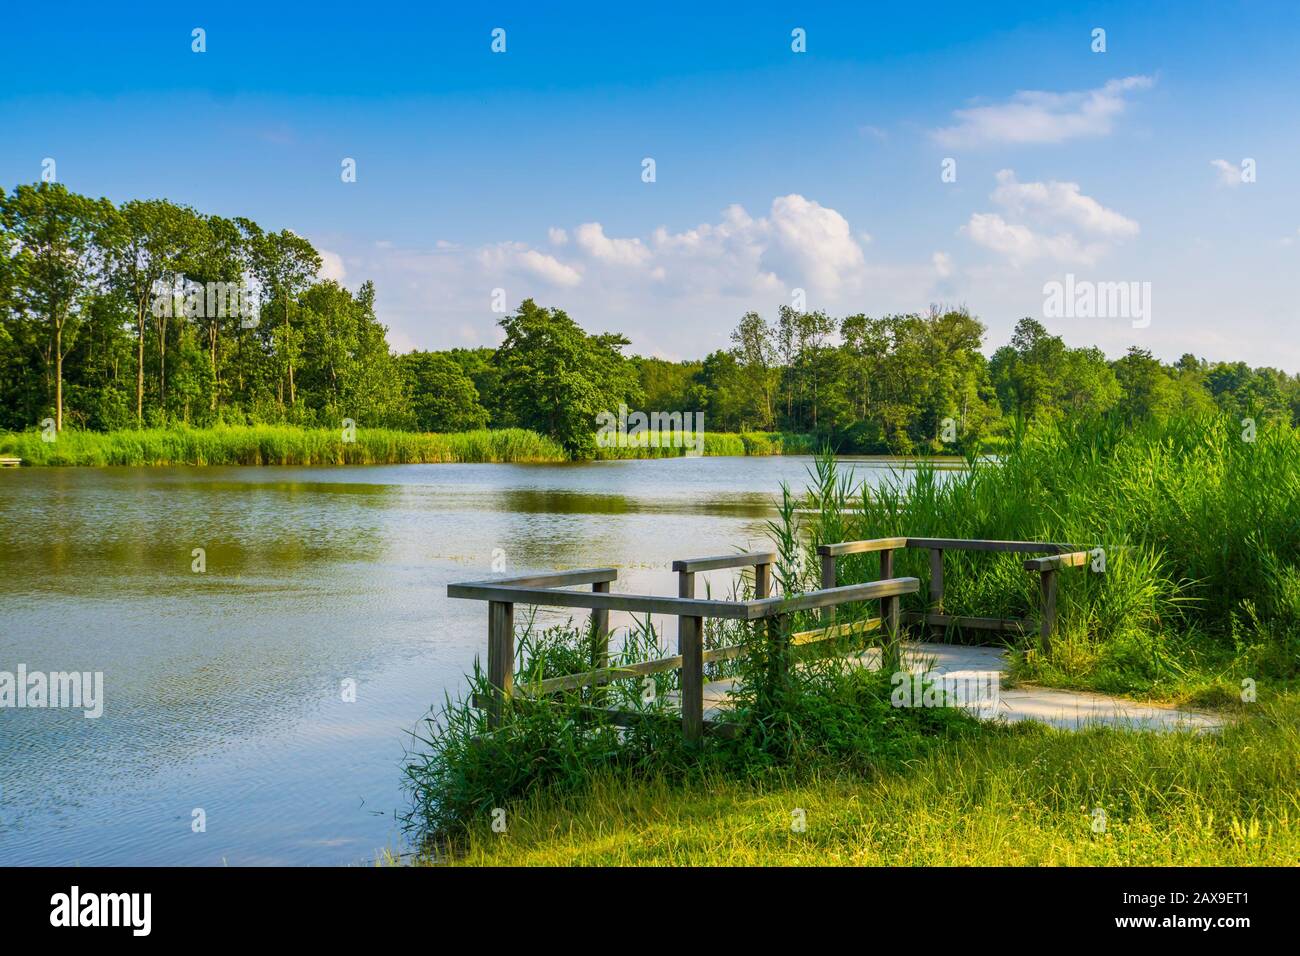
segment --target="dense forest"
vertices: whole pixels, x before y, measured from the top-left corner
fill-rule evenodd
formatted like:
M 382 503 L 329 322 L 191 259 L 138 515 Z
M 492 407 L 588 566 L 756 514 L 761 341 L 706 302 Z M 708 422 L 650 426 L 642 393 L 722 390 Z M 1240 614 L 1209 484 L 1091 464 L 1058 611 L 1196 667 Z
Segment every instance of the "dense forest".
M 873 318 L 860 314 L 839 318 L 782 307 L 772 321 L 748 312 L 731 334 L 732 347 L 689 362 L 627 356 L 628 340 L 616 334 L 589 334 L 563 312 L 527 301 L 499 322 L 506 336 L 500 347 L 393 355 L 375 311 L 375 287 L 366 281 L 355 293 L 320 277 L 321 257 L 308 241 L 288 230 L 269 232 L 251 220 L 208 215 L 161 199 L 113 203 L 77 195 L 59 184 L 41 183 L 0 192 L 0 429 L 73 428 L 104 431 L 146 426 L 278 423 L 337 426 L 345 417 L 363 425 L 439 432 L 522 426 L 556 439 L 574 455 L 591 450 L 598 412 L 624 405 L 645 411 L 703 412 L 709 431 L 780 431 L 815 435 L 845 452 L 955 451 L 993 444 L 1019 421 L 1101 412 L 1133 421 L 1196 409 L 1295 421 L 1300 417 L 1300 378 L 1273 369 L 1204 361 L 1189 354 L 1169 366 L 1138 347 L 1114 361 L 1095 348 L 1071 348 L 1032 318 L 1021 319 L 1009 343 L 984 355 L 985 325 L 963 309 Z

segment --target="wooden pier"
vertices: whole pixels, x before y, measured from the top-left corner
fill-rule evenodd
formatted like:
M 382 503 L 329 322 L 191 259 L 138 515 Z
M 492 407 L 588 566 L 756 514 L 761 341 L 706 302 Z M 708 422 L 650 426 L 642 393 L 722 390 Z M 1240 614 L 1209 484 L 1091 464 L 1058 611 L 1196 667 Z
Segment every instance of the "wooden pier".
M 598 568 L 449 584 L 448 597 L 488 601 L 488 699 L 477 702 L 488 710 L 490 726 L 500 724 L 506 703 L 515 693 L 514 605 L 590 609 L 591 670 L 543 680 L 526 688 L 532 697 L 680 669 L 681 726 L 686 741 L 698 741 L 706 731 L 704 664 L 739 656 L 742 645 L 704 649 L 704 619 L 766 621 L 769 640 L 788 640 L 793 646 L 840 638 L 851 631 L 882 630 L 887 641 L 897 641 L 903 624 L 912 622 L 939 633 L 951 627 L 1031 634 L 1036 622 L 1043 650 L 1049 654 L 1056 613 L 1057 574 L 1064 569 L 1086 565 L 1090 554 L 1071 545 L 1039 542 L 895 537 L 820 545 L 821 589 L 805 593 L 770 596 L 774 552 L 752 552 L 674 561 L 671 568 L 678 574 L 678 597 L 611 593 L 610 586 L 618 577 L 614 568 Z M 1024 560 L 1025 571 L 1039 575 L 1040 612 L 1036 620 L 954 616 L 944 613 L 944 553 L 951 551 L 1001 552 L 1041 556 Z M 674 656 L 610 668 L 608 615 L 610 611 L 677 616 L 679 653 Z M 696 598 L 695 574 L 722 569 L 752 570 L 754 597 L 746 601 Z M 921 591 L 918 577 L 894 577 L 894 554 L 901 549 L 921 549 L 929 551 L 930 577 L 925 611 L 900 612 L 900 597 Z M 879 553 L 879 580 L 840 585 L 838 558 L 860 553 Z M 834 613 L 840 605 L 879 600 L 879 616 L 836 626 Z M 803 611 L 820 611 L 820 627 L 788 636 L 787 618 Z M 591 591 L 565 590 L 590 585 Z
M 22 459 L 17 457 L 4 456 L 0 456 L 0 467 L 20 467 L 21 465 Z

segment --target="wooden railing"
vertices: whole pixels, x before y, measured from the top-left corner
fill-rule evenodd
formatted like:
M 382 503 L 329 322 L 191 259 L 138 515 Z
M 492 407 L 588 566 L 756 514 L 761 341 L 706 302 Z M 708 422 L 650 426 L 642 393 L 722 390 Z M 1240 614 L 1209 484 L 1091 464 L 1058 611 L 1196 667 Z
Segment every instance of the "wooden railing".
M 787 640 L 793 645 L 805 645 L 882 627 L 890 641 L 898 637 L 902 623 L 918 623 L 939 633 L 951 626 L 1023 633 L 1031 628 L 1032 620 L 947 615 L 943 609 L 945 551 L 1005 552 L 1046 555 L 1024 561 L 1025 570 L 1040 574 L 1040 637 L 1048 652 L 1055 624 L 1057 571 L 1086 564 L 1091 553 L 1063 543 L 894 537 L 820 545 L 817 550 L 821 563 L 821 589 L 803 594 L 771 596 L 771 568 L 777 557 L 774 552 L 756 552 L 673 561 L 672 569 L 678 576 L 678 597 L 611 593 L 610 584 L 618 578 L 614 568 L 597 568 L 450 584 L 448 597 L 488 601 L 488 698 L 477 702 L 488 710 L 489 725 L 499 725 L 507 702 L 516 695 L 535 697 L 680 669 L 681 729 L 687 741 L 698 741 L 704 732 L 704 664 L 738 657 L 743 645 L 704 648 L 704 619 L 768 621 L 770 640 Z M 590 609 L 590 671 L 548 678 L 515 689 L 514 605 Z M 609 666 L 609 611 L 677 616 L 678 622 L 678 655 L 617 666 Z M 708 570 L 754 568 L 754 597 L 747 601 L 695 597 L 695 575 Z M 894 576 L 894 552 L 907 547 L 931 552 L 927 610 L 900 614 L 900 596 L 920 592 L 919 578 Z M 839 585 L 837 558 L 872 551 L 880 554 L 880 578 L 876 581 Z M 836 626 L 835 611 L 841 604 L 880 600 L 880 616 Z M 820 627 L 787 636 L 786 618 L 795 612 L 821 610 Z M 591 591 L 564 590 L 589 584 Z M 612 720 L 629 716 L 611 712 Z
M 1050 653 L 1056 617 L 1057 571 L 1087 564 L 1091 556 L 1090 552 L 1070 544 L 1018 541 L 892 537 L 821 545 L 816 549 L 821 559 L 821 583 L 823 588 L 832 587 L 837 583 L 837 558 L 845 555 L 874 552 L 880 552 L 880 578 L 893 578 L 893 551 L 904 548 L 929 550 L 930 568 L 927 610 L 923 612 L 908 612 L 904 617 L 905 623 L 922 623 L 939 635 L 950 626 L 1024 633 L 1032 627 L 1034 620 L 960 616 L 944 614 L 944 571 L 943 556 L 945 551 L 971 551 L 1040 554 L 1048 556 L 1028 559 L 1023 563 L 1026 570 L 1040 575 L 1041 602 L 1038 623 L 1041 642 L 1045 653 Z
M 448 588 L 448 597 L 488 601 L 488 667 L 489 699 L 478 702 L 487 709 L 490 726 L 499 725 L 507 702 L 514 694 L 514 605 L 590 609 L 592 671 L 543 680 L 520 690 L 531 697 L 680 668 L 681 729 L 687 741 L 698 741 L 704 733 L 704 663 L 738 656 L 741 644 L 704 650 L 704 623 L 705 618 L 745 621 L 767 620 L 773 639 L 786 640 L 786 616 L 803 610 L 832 609 L 843 604 L 875 600 L 881 601 L 881 616 L 873 621 L 896 639 L 900 623 L 899 596 L 919 592 L 918 578 L 901 578 L 831 587 L 796 595 L 770 597 L 770 568 L 776 556 L 771 551 L 702 558 L 674 562 L 673 569 L 679 574 L 679 597 L 610 593 L 609 586 L 618 576 L 612 567 L 452 584 Z M 614 668 L 608 666 L 608 611 L 672 615 L 678 618 L 678 655 Z M 702 599 L 694 597 L 695 574 L 707 570 L 754 567 L 755 571 L 755 597 L 744 601 Z M 821 628 L 788 636 L 792 644 L 807 644 L 841 635 L 841 628 Z M 570 591 L 562 588 L 591 584 L 592 592 Z

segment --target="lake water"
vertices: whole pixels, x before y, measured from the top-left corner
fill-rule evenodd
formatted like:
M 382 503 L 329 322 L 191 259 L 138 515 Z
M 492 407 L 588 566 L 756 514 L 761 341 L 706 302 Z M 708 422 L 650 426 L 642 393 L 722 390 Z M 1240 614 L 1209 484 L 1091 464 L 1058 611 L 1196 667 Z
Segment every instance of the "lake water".
M 766 546 L 765 525 L 782 481 L 804 488 L 808 458 L 684 458 L 569 465 L 411 465 L 390 467 L 21 469 L 0 471 L 0 670 L 103 672 L 104 715 L 92 720 L 73 710 L 0 707 L 0 864 L 164 865 L 351 864 L 402 848 L 402 757 L 429 706 L 464 688 L 463 675 L 486 646 L 486 605 L 446 598 L 447 583 L 490 576 L 494 550 L 500 548 L 510 574 L 598 565 L 620 569 L 613 590 L 676 594 L 671 560 Z M 860 459 L 850 465 L 871 482 L 896 464 Z M 715 595 L 729 590 L 729 571 L 708 575 Z M 206 572 L 192 570 L 195 548 L 205 550 Z M 203 810 L 206 832 L 192 831 L 195 808 Z M 342 700 L 347 680 L 356 681 L 356 702 Z

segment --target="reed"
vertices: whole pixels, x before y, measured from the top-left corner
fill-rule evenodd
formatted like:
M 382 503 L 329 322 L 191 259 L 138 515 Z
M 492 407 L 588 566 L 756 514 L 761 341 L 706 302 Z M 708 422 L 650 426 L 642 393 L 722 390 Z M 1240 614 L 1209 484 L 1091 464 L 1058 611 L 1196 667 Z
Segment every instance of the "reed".
M 353 465 L 464 462 L 468 463 L 557 462 L 570 459 L 559 443 L 526 429 L 489 429 L 443 434 L 357 427 L 353 441 L 344 441 L 343 430 L 282 425 L 230 426 L 203 428 L 180 426 L 99 433 L 67 429 L 48 443 L 38 431 L 0 432 L 0 455 L 21 457 L 26 466 L 279 465 Z M 738 455 L 805 454 L 810 446 L 803 436 L 757 433 L 743 434 L 705 433 L 704 455 Z M 678 457 L 690 451 L 689 442 L 666 442 L 659 446 L 599 449 L 598 459 Z

